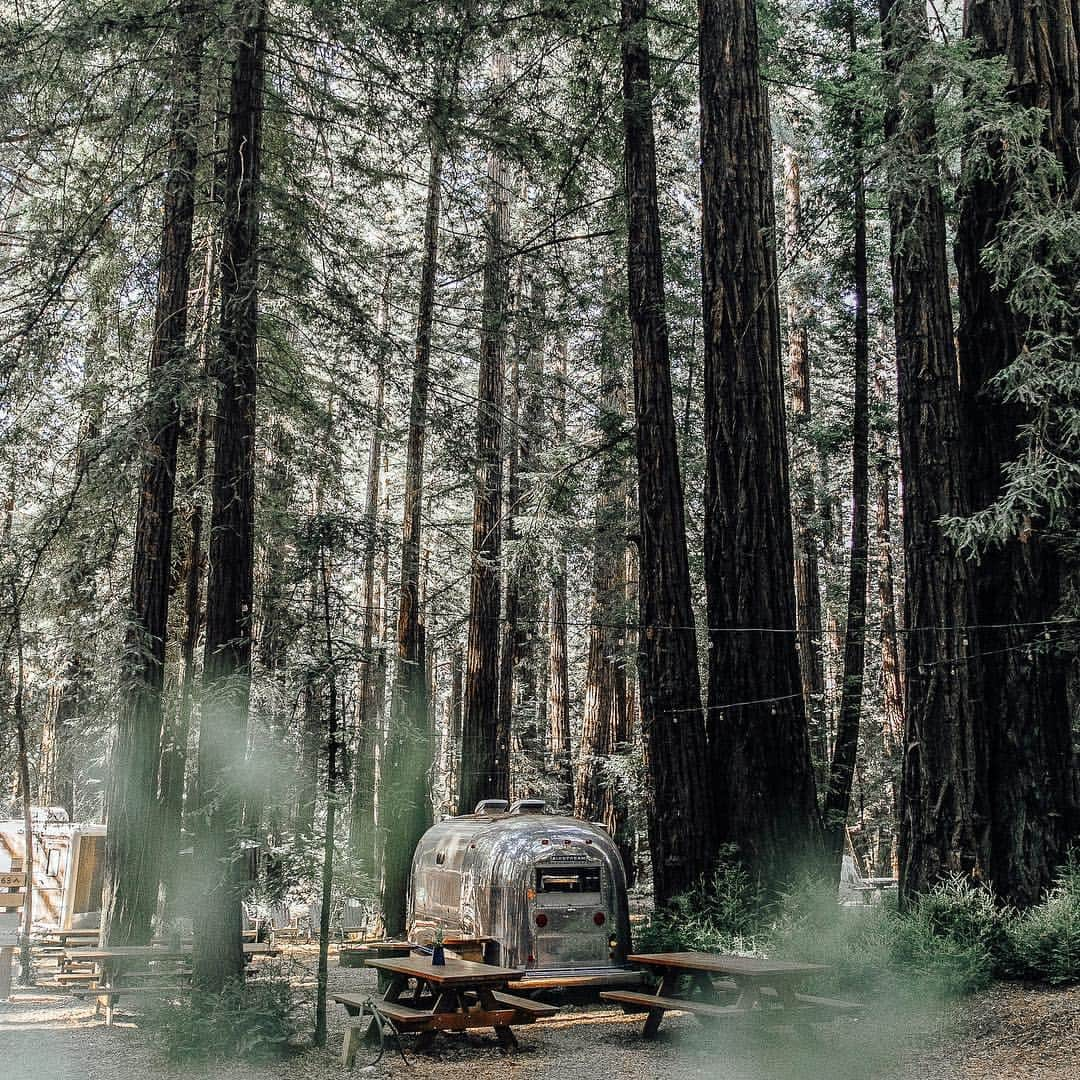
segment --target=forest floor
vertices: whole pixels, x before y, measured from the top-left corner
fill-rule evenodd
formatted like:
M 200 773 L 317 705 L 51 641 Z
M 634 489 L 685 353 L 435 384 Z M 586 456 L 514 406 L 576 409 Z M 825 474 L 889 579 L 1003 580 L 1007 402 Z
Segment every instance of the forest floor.
M 226 1064 L 192 1067 L 166 1066 L 151 1030 L 138 1015 L 121 1010 L 111 1029 L 93 1017 L 93 1006 L 58 994 L 20 992 L 15 1001 L 0 1005 L 0 1076 L 31 1076 L 51 1080 L 147 1080 L 150 1076 L 192 1080 L 341 1080 L 348 1076 L 425 1080 L 634 1080 L 657 1077 L 667 1080 L 856 1080 L 1080 1080 L 1080 988 L 1057 989 L 1001 984 L 960 1004 L 934 1006 L 917 1015 L 878 1002 L 870 1017 L 820 1025 L 811 1040 L 784 1028 L 765 1033 L 732 1027 L 704 1028 L 688 1016 L 667 1015 L 658 1040 L 646 1043 L 639 1034 L 643 1017 L 594 1003 L 565 1006 L 557 1017 L 519 1029 L 520 1049 L 504 1057 L 492 1035 L 443 1036 L 433 1053 L 414 1055 L 406 1038 L 407 1062 L 390 1046 L 379 1065 L 368 1065 L 373 1054 L 363 1047 L 351 1071 L 338 1063 L 345 1011 L 331 1005 L 328 1050 L 300 1050 L 282 1062 L 262 1065 Z M 373 992 L 372 972 L 339 967 L 332 961 L 330 991 Z M 296 950 L 297 966 L 310 967 L 311 954 Z

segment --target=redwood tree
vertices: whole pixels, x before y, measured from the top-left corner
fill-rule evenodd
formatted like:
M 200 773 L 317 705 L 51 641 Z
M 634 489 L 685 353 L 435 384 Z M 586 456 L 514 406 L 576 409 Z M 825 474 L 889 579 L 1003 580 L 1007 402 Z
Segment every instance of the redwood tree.
M 701 0 L 699 48 L 701 117 L 702 249 L 706 445 L 705 566 L 709 634 L 709 774 L 718 797 L 713 827 L 717 840 L 737 845 L 739 859 L 766 886 L 780 886 L 802 861 L 818 855 L 820 829 L 797 650 L 792 540 L 775 258 L 771 152 L 767 101 L 759 70 L 756 10 L 753 0 Z
M 385 841 L 383 852 L 382 901 L 385 931 L 392 936 L 404 933 L 405 897 L 413 850 L 431 819 L 428 775 L 433 755 L 428 719 L 428 699 L 423 627 L 420 607 L 421 537 L 432 327 L 438 254 L 445 116 L 437 102 L 430 128 L 430 152 L 416 340 L 411 394 L 403 508 L 401 571 L 397 616 L 397 645 L 389 728 L 380 788 L 380 813 Z
M 131 579 L 129 619 L 122 664 L 123 686 L 109 774 L 101 941 L 111 945 L 148 944 L 158 895 L 160 846 L 156 795 L 163 710 L 162 703 L 172 566 L 171 561 L 177 444 L 184 386 L 190 375 L 186 352 L 187 316 L 198 147 L 199 77 L 203 40 L 202 17 L 186 2 L 179 11 L 180 24 L 174 66 L 169 157 L 165 189 L 158 282 L 149 365 L 148 397 L 145 405 L 144 448 Z
M 622 0 L 621 11 L 625 177 L 627 202 L 629 307 L 634 375 L 639 501 L 639 651 L 640 711 L 648 779 L 647 806 L 656 903 L 665 904 L 713 868 L 717 852 L 713 807 L 717 784 L 707 765 L 694 615 L 691 598 L 682 487 L 673 410 L 656 173 L 656 157 L 651 100 L 652 93 L 646 0 Z
M 486 243 L 482 291 L 482 321 L 476 427 L 476 464 L 468 627 L 458 799 L 459 812 L 469 813 L 481 798 L 509 798 L 509 733 L 499 722 L 499 688 L 498 665 L 501 591 L 500 572 L 502 529 L 502 413 L 505 351 L 509 301 L 509 267 L 508 254 L 511 178 L 504 151 L 497 145 L 488 153 Z M 497 52 L 493 62 L 495 84 L 506 79 L 506 54 Z
M 974 569 L 979 650 L 995 657 L 983 670 L 981 715 L 986 719 L 991 822 L 989 875 L 996 891 L 1010 902 L 1027 906 L 1038 901 L 1080 828 L 1067 684 L 1070 659 L 1045 632 L 1062 607 L 1066 568 L 1047 533 L 1048 515 L 1044 510 L 1014 523 L 1011 535 L 987 545 Z M 1006 400 L 996 380 L 1027 348 L 1027 335 L 1054 334 L 1064 329 L 1045 320 L 1034 321 L 1011 305 L 1007 283 L 997 282 L 983 255 L 1023 213 L 1015 199 L 1027 178 L 1010 170 L 1001 135 L 982 136 L 967 148 L 955 253 L 959 277 L 960 314 L 957 338 L 973 511 L 983 510 L 1003 493 L 1006 466 L 1021 453 L 1021 428 L 1038 421 L 1037 408 L 1018 399 Z M 1080 190 L 1080 57 L 1077 45 L 1078 9 L 1071 0 L 968 0 L 963 31 L 980 56 L 1004 59 L 1008 72 L 1007 101 L 1019 107 L 1046 110 L 1040 143 L 1061 166 L 1062 175 L 1049 183 L 1051 200 L 1074 207 Z
M 917 0 L 881 0 L 883 63 L 889 80 L 885 124 L 893 161 L 904 163 L 890 179 L 891 266 L 898 384 L 899 439 L 903 497 L 906 644 L 904 760 L 901 790 L 900 885 L 902 898 L 910 899 L 951 873 L 982 874 L 988 863 L 987 797 L 975 640 L 969 627 L 975 620 L 971 571 L 941 527 L 941 518 L 967 513 L 967 476 L 962 435 L 945 242 L 945 218 L 937 160 L 936 120 L 926 50 L 928 31 L 925 6 Z
M 198 760 L 196 866 L 203 894 L 195 914 L 194 981 L 202 989 L 216 991 L 243 974 L 238 850 L 249 702 L 253 604 L 255 412 L 257 382 L 259 190 L 267 0 L 254 0 L 238 10 L 242 18 L 231 74 L 221 256 L 221 301 L 217 414 L 214 432 L 214 458 L 202 706 Z

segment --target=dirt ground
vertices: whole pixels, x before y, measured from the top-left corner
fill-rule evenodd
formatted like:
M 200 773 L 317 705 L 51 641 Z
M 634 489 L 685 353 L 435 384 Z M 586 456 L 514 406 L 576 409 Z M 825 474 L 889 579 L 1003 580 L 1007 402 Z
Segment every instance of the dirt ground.
M 504 1057 L 492 1034 L 444 1036 L 430 1054 L 415 1054 L 407 1037 L 404 1060 L 395 1048 L 388 1048 L 380 1064 L 369 1064 L 374 1054 L 363 1049 L 350 1071 L 338 1061 L 345 1016 L 341 1008 L 331 1007 L 328 1050 L 302 1050 L 274 1065 L 227 1064 L 185 1069 L 165 1065 L 150 1028 L 136 1013 L 122 1010 L 111 1029 L 93 1017 L 93 1006 L 56 994 L 21 992 L 15 1001 L 0 1005 L 0 1078 L 39 1077 L 54 1080 L 148 1080 L 159 1077 L 211 1080 L 329 1080 L 350 1076 L 452 1080 L 601 1080 L 608 1077 L 684 1080 L 720 1077 L 731 1080 L 992 1080 L 1080 1080 L 1080 987 L 1064 990 L 1001 985 L 960 1005 L 935 1004 L 916 1013 L 877 1002 L 867 1018 L 818 1025 L 811 1038 L 786 1028 L 766 1032 L 727 1025 L 705 1028 L 689 1016 L 667 1015 L 658 1040 L 645 1043 L 640 1034 L 642 1019 L 598 1003 L 567 1004 L 556 1017 L 519 1030 L 520 1049 Z M 372 972 L 331 967 L 331 991 L 374 992 Z

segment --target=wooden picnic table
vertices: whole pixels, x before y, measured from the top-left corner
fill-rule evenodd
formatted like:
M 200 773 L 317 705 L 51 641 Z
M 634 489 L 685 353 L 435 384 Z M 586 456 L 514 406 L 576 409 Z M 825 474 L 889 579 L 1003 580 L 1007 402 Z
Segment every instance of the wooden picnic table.
M 622 1003 L 624 1007 L 648 1010 L 643 1032 L 646 1038 L 655 1037 L 666 1010 L 686 1011 L 706 1020 L 742 1017 L 783 1024 L 834 1018 L 838 1014 L 861 1012 L 862 1006 L 856 1003 L 807 995 L 797 992 L 799 982 L 829 969 L 825 965 L 698 952 L 632 954 L 627 960 L 660 974 L 660 984 L 654 994 L 619 990 L 600 993 L 601 999 Z
M 380 1013 L 391 1021 L 399 1032 L 419 1034 L 417 1048 L 427 1049 L 440 1031 L 460 1031 L 492 1027 L 504 1050 L 518 1045 L 511 1027 L 556 1014 L 556 1007 L 509 994 L 506 984 L 523 976 L 525 969 L 500 967 L 448 957 L 444 965 L 433 965 L 430 957 L 405 957 L 370 958 L 365 964 L 388 976 L 390 980 L 382 999 L 373 1003 Z M 361 1038 L 372 1031 L 373 1023 L 362 1033 L 360 1024 L 350 1024 L 346 1030 L 341 1059 L 345 1065 L 351 1065 Z M 352 1017 L 360 1014 L 369 1000 L 360 995 L 338 994 L 333 999 L 344 1006 Z M 404 996 L 411 982 L 415 986 L 408 1001 Z
M 185 986 L 191 975 L 185 964 L 191 959 L 193 948 L 191 943 L 183 943 L 179 946 L 120 946 L 64 950 L 57 978 L 59 983 L 85 983 L 82 994 L 76 989 L 76 996 L 94 996 L 98 1013 L 104 1007 L 107 1026 L 111 1025 L 113 1008 L 117 998 L 150 994 L 165 995 L 176 992 Z M 276 955 L 265 943 L 244 943 L 242 947 L 246 963 L 258 955 Z M 130 984 L 128 976 L 136 972 L 165 976 L 168 981 L 141 985 Z M 150 964 L 165 964 L 169 970 L 150 973 Z M 74 964 L 83 965 L 82 970 L 75 971 Z

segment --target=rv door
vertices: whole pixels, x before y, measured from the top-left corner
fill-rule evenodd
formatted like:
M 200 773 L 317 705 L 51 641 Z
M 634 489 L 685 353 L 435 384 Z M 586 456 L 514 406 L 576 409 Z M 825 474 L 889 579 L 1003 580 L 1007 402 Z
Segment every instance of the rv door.
M 603 874 L 601 865 L 577 865 L 568 866 L 548 865 L 536 868 L 534 912 L 535 957 L 537 968 L 555 968 L 569 966 L 602 966 L 609 963 L 610 914 L 604 901 Z

